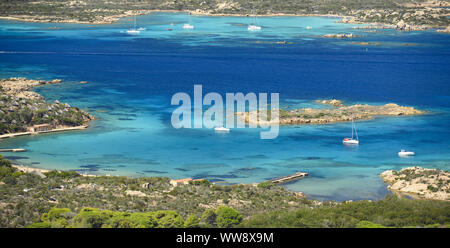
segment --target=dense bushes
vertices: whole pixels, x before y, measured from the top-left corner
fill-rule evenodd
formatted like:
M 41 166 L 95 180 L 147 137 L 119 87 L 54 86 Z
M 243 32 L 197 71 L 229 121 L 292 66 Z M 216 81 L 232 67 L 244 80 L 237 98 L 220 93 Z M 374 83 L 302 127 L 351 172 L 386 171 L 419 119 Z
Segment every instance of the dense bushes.
M 217 214 L 216 220 L 217 226 L 223 228 L 227 228 L 234 227 L 240 224 L 242 220 L 242 215 L 237 211 L 229 207 L 223 206 L 219 206 L 216 210 L 216 216 Z
M 320 207 L 312 209 L 305 208 L 294 211 L 281 211 L 256 215 L 251 217 L 243 223 L 243 227 L 330 227 L 334 228 L 343 227 L 426 227 L 432 225 L 450 225 L 450 203 L 441 201 L 423 200 L 403 199 L 390 195 L 384 199 L 375 202 L 367 201 L 351 202 L 339 204 L 335 206 Z
M 183 228 L 181 227 L 191 228 L 200 227 L 201 223 L 197 216 L 191 214 L 185 221 L 181 215 L 174 211 L 169 210 L 141 213 L 133 213 L 105 210 L 101 210 L 94 208 L 83 208 L 79 213 L 75 215 L 66 208 L 52 208 L 48 213 L 44 213 L 41 218 L 41 222 L 34 223 L 28 226 L 30 228 L 63 228 L 67 227 L 86 228 Z M 212 211 L 214 218 L 214 223 L 210 226 L 203 223 L 203 226 L 214 227 L 233 227 L 238 225 L 242 220 L 242 215 L 237 211 L 229 207 L 221 206 L 215 210 L 206 210 L 208 213 Z
M 441 201 L 402 199 L 392 195 L 375 202 L 365 201 L 341 203 L 331 202 L 320 202 L 301 198 L 279 186 L 273 185 L 266 187 L 247 185 L 220 186 L 200 181 L 196 183 L 172 187 L 168 178 L 134 178 L 109 176 L 95 177 L 84 177 L 75 172 L 62 172 L 52 171 L 45 173 L 46 179 L 35 174 L 19 172 L 5 159 L 0 157 L 0 227 L 100 227 L 104 228 L 135 227 L 153 228 L 160 227 L 325 227 L 435 227 L 450 224 L 450 202 Z M 130 190 L 139 192 L 145 196 L 128 195 Z

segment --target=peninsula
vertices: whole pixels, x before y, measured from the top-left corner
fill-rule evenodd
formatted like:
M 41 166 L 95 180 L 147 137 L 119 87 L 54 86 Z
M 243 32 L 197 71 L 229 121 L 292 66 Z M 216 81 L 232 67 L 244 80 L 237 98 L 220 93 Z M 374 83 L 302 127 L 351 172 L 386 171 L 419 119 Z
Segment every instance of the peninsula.
M 55 84 L 59 84 L 63 80 L 57 79 L 51 81 L 39 80 L 29 80 L 25 78 L 11 78 L 0 80 L 0 138 L 14 137 L 15 136 L 45 132 L 61 131 L 85 128 L 94 117 L 87 113 L 87 112 L 76 107 L 73 107 L 66 103 L 60 103 L 57 99 L 52 103 L 47 103 L 43 97 L 35 92 L 29 90 L 32 88 L 40 85 Z
M 389 184 L 388 189 L 394 192 L 411 196 L 417 198 L 441 200 L 450 201 L 450 172 L 434 169 L 429 169 L 417 167 L 408 167 L 410 168 L 405 168 L 398 171 L 392 170 L 388 170 L 380 174 L 380 176 L 385 182 Z
M 330 100 L 317 100 L 316 102 L 323 104 L 331 105 L 331 108 L 321 108 L 315 109 L 311 108 L 307 108 L 291 110 L 286 110 L 280 109 L 279 124 L 284 125 L 318 124 L 325 124 L 341 122 L 348 122 L 354 120 L 366 120 L 375 118 L 377 116 L 408 116 L 425 114 L 425 111 L 418 110 L 412 107 L 400 106 L 396 104 L 392 103 L 379 106 L 375 105 L 359 104 L 344 106 L 340 100 L 332 99 Z M 249 124 L 260 124 L 264 121 L 256 119 L 251 119 L 250 116 L 253 116 L 248 112 L 238 112 L 235 114 Z M 269 124 L 277 120 L 270 120 L 270 111 L 268 111 L 269 121 Z M 255 111 L 250 111 L 253 115 Z

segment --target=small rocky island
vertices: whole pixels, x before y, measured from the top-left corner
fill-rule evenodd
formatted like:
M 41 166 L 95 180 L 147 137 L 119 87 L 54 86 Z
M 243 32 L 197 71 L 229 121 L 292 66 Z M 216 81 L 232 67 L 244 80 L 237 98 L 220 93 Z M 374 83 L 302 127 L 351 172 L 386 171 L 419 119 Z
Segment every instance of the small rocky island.
M 402 106 L 393 103 L 377 106 L 379 105 L 358 104 L 345 106 L 340 100 L 333 99 L 329 100 L 316 100 L 317 103 L 333 106 L 330 108 L 319 108 L 315 109 L 311 108 L 307 108 L 291 110 L 286 110 L 280 109 L 279 124 L 282 125 L 317 124 L 324 124 L 342 122 L 346 122 L 354 120 L 366 120 L 375 118 L 377 116 L 408 116 L 425 114 L 425 111 L 418 110 L 412 107 Z M 262 124 L 256 119 L 251 121 L 249 117 L 249 112 L 239 112 L 235 114 L 240 118 L 243 118 L 247 124 Z M 268 122 L 270 123 L 276 120 L 271 120 Z M 270 119 L 270 110 L 268 115 Z
M 329 38 L 339 38 L 337 39 L 352 38 L 360 37 L 362 36 L 355 35 L 352 33 L 341 33 L 337 34 L 329 34 L 323 35 L 320 37 Z
M 399 170 L 401 171 L 388 170 L 380 174 L 380 176 L 385 182 L 389 184 L 388 189 L 396 193 L 404 194 L 419 198 L 439 200 L 450 201 L 450 172 L 434 169 L 429 169 L 417 167 L 410 167 Z
M 70 129 L 76 127 L 86 126 L 88 122 L 95 118 L 86 112 L 76 107 L 72 107 L 66 103 L 60 103 L 57 99 L 52 103 L 47 103 L 42 96 L 35 92 L 29 91 L 32 87 L 49 84 L 58 84 L 62 82 L 59 78 L 51 81 L 38 80 L 29 80 L 25 78 L 11 78 L 0 80 L 0 135 L 7 137 L 5 134 L 11 134 L 23 132 L 34 133 Z

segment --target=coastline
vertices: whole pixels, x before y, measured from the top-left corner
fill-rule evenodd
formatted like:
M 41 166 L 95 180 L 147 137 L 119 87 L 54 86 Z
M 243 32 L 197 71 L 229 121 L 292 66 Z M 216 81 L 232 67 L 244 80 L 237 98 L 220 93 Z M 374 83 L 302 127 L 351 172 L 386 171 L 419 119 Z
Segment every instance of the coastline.
M 124 13 L 105 17 L 101 20 L 91 21 L 82 21 L 75 19 L 68 19 L 56 20 L 43 18 L 42 20 L 38 17 L 25 15 L 19 16 L 0 16 L 0 19 L 36 23 L 65 23 L 80 24 L 103 25 L 117 23 L 121 18 L 144 15 L 150 15 L 154 13 L 187 13 L 198 16 L 241 17 L 249 17 L 249 14 L 234 14 L 214 13 L 210 13 L 206 11 L 192 10 L 194 11 L 186 10 L 140 10 L 136 11 L 127 11 Z M 419 25 L 411 24 L 412 25 L 404 24 L 401 20 L 399 23 L 395 24 L 384 22 L 366 22 L 357 20 L 357 16 L 337 14 L 296 14 L 274 13 L 269 14 L 253 14 L 250 16 L 265 17 L 313 17 L 336 18 L 342 18 L 336 23 L 353 24 L 365 24 L 364 29 L 393 29 L 407 31 L 422 31 L 435 29 L 436 32 L 443 33 L 450 33 L 450 27 L 438 26 Z
M 80 126 L 71 127 L 69 126 L 64 126 L 47 131 L 27 132 L 10 133 L 6 134 L 0 135 L 0 140 L 2 139 L 18 137 L 20 136 L 33 135 L 48 133 L 59 132 L 69 131 L 78 130 L 83 130 L 89 127 L 89 125 L 82 125 Z
M 47 169 L 39 168 L 35 167 L 31 167 L 23 165 L 17 164 L 12 164 L 11 166 L 19 170 L 20 171 L 25 173 L 40 174 L 46 173 L 52 171 L 57 171 L 59 172 L 64 171 L 66 170 Z M 77 172 L 79 175 L 87 177 L 94 177 L 107 176 L 111 176 L 109 175 L 100 175 L 88 174 L 84 174 Z
M 39 19 L 35 16 L 21 15 L 23 16 L 0 16 L 0 19 L 9 20 L 19 21 L 24 22 L 47 23 L 61 23 L 84 24 L 112 24 L 118 22 L 120 18 L 145 15 L 150 15 L 154 13 L 191 13 L 192 15 L 203 16 L 212 16 L 235 17 L 247 17 L 250 15 L 244 14 L 232 14 L 212 13 L 208 13 L 199 11 L 179 10 L 142 10 L 137 13 L 131 12 L 126 13 L 117 15 L 112 15 L 102 21 L 95 21 L 91 22 L 85 21 L 80 21 L 75 19 L 57 20 L 43 19 Z M 335 18 L 339 18 L 352 17 L 350 16 L 341 15 L 335 14 L 289 14 L 279 13 L 277 14 L 256 14 L 251 16 L 264 17 L 278 17 L 276 16 L 285 17 L 320 17 Z

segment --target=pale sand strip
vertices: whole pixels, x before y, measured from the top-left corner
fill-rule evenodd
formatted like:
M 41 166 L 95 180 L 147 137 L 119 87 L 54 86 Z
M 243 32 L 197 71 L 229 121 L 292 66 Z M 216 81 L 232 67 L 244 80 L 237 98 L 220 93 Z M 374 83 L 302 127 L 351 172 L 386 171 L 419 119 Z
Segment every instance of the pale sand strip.
M 12 168 L 13 167 L 19 170 L 19 171 L 27 173 L 40 174 L 52 171 L 53 170 L 37 168 L 20 165 L 16 164 L 12 164 Z M 101 175 L 84 174 L 78 173 L 82 176 L 89 177 L 98 177 Z M 60 171 L 62 170 L 58 170 L 56 171 Z M 110 175 L 106 175 L 104 176 L 108 176 Z M 54 170 L 56 170 L 55 168 Z
M 83 126 L 68 127 L 58 128 L 47 131 L 30 132 L 26 132 L 12 133 L 8 134 L 0 135 L 0 139 L 10 138 L 15 137 L 27 135 L 33 135 L 43 133 L 48 133 L 59 132 L 75 130 L 82 130 L 87 128 L 89 126 L 87 125 L 81 125 Z

